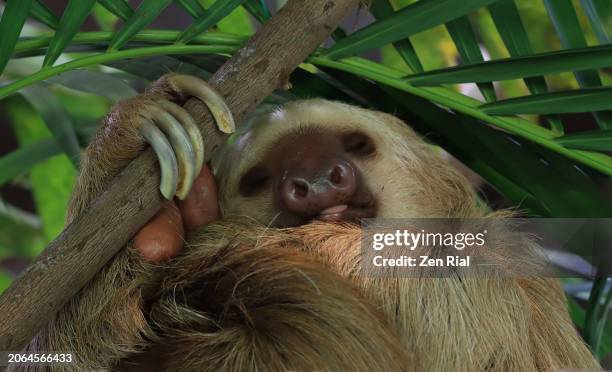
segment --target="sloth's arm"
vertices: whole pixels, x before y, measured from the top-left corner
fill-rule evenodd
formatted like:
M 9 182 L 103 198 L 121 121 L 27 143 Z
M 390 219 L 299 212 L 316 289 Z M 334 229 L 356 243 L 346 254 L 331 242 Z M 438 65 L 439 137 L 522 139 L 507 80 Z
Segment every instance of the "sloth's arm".
M 150 143 L 154 149 L 162 169 L 161 192 L 169 200 L 176 194 L 181 199 L 185 198 L 202 166 L 203 160 L 202 139 L 190 115 L 179 106 L 180 102 L 190 96 L 201 98 L 210 106 L 210 97 L 203 97 L 208 86 L 199 79 L 178 75 L 166 75 L 150 86 L 145 93 L 116 105 L 107 116 L 86 151 L 78 178 L 67 213 L 67 224 L 71 221 L 108 187 L 114 177 Z M 32 341 L 27 349 L 39 352 L 72 352 L 77 363 L 69 367 L 75 370 L 98 370 L 102 368 L 110 368 L 120 359 L 146 345 L 147 335 L 151 334 L 143 310 L 143 290 L 152 283 L 154 270 L 146 262 L 151 256 L 133 248 L 135 243 L 130 242 L 127 247 L 120 251 L 52 320 Z M 177 236 L 182 229 L 180 214 L 173 201 L 167 203 L 174 207 L 164 209 L 136 236 L 147 235 L 147 241 L 157 243 L 150 249 L 157 250 L 174 238 L 182 246 L 182 237 Z M 175 234 L 160 234 L 161 228 L 166 228 L 165 232 L 176 230 Z M 181 226 L 162 226 L 169 220 Z

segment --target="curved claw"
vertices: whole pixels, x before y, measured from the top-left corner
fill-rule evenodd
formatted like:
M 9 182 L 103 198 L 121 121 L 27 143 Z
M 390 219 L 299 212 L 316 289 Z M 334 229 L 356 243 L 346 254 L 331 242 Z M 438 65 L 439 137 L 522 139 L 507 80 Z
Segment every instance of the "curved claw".
M 180 122 L 190 138 L 195 157 L 195 167 L 196 173 L 198 175 L 204 163 L 204 143 L 200 132 L 194 120 L 188 112 L 180 106 L 170 101 L 160 101 L 161 108 L 168 112 Z
M 230 134 L 234 132 L 236 128 L 232 114 L 222 96 L 207 83 L 200 79 L 192 76 L 180 75 L 173 75 L 169 77 L 169 83 L 173 85 L 176 90 L 184 94 L 196 97 L 206 104 L 214 118 L 220 131 Z
M 140 127 L 140 133 L 148 142 L 156 153 L 160 167 L 161 176 L 160 185 L 160 192 L 167 200 L 171 200 L 175 196 L 178 179 L 178 171 L 177 160 L 170 144 L 164 135 L 157 126 L 156 126 L 148 119 L 144 119 Z
M 151 119 L 161 128 L 168 138 L 176 155 L 178 162 L 179 176 L 176 194 L 178 198 L 182 200 L 187 197 L 196 175 L 196 164 L 194 152 L 188 135 L 179 122 L 171 115 L 167 112 L 156 107 L 151 107 L 150 111 Z

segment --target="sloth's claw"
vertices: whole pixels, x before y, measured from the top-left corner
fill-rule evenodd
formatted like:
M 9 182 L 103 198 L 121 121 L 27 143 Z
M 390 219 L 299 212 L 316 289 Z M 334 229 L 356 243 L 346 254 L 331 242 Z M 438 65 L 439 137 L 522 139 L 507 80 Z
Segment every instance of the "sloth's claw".
M 220 94 L 204 81 L 198 78 L 192 76 L 180 75 L 173 75 L 169 77 L 170 83 L 179 91 L 183 94 L 195 97 L 201 100 L 209 109 L 216 122 L 218 129 L 224 133 L 233 133 L 235 130 L 235 125 L 233 117 L 229 108 Z
M 198 172 L 202 167 L 204 163 L 204 143 L 200 132 L 194 120 L 188 112 L 180 106 L 170 101 L 161 101 L 160 105 L 162 109 L 168 112 L 180 122 L 187 133 L 191 142 L 192 147 L 194 151 L 195 161 L 195 168 Z
M 176 156 L 178 167 L 178 181 L 176 195 L 181 200 L 187 197 L 196 176 L 196 162 L 195 155 L 190 138 L 186 131 L 176 118 L 166 111 L 156 107 L 151 107 L 149 112 L 154 123 L 164 132 L 172 146 Z
M 176 193 L 178 178 L 178 169 L 177 160 L 173 150 L 169 142 L 159 128 L 148 119 L 144 119 L 141 123 L 140 128 L 140 133 L 147 141 L 151 146 L 157 155 L 160 166 L 161 177 L 160 184 L 160 192 L 166 199 L 171 200 Z
M 151 145 L 156 153 L 159 160 L 161 171 L 160 190 L 165 199 L 172 199 L 175 195 L 183 201 L 188 195 L 192 186 L 204 163 L 204 143 L 199 129 L 191 115 L 185 109 L 170 101 L 156 97 L 152 103 L 147 104 L 141 112 L 142 124 L 139 129 L 143 136 Z M 203 80 L 191 76 L 170 74 L 166 76 L 163 87 L 182 97 L 192 96 L 199 99 L 208 107 L 216 122 L 217 127 L 224 133 L 231 133 L 235 131 L 235 125 L 231 112 L 222 97 L 210 86 Z

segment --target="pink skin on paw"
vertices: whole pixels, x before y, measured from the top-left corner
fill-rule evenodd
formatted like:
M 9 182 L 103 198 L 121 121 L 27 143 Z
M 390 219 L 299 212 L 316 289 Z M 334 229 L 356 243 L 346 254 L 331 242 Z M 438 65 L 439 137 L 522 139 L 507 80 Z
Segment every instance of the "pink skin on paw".
M 184 242 L 185 231 L 191 231 L 220 218 L 216 184 L 209 168 L 205 165 L 200 174 L 196 179 L 192 188 L 186 199 L 182 201 L 167 201 L 160 210 L 136 235 L 133 241 L 135 248 L 145 260 L 156 263 L 162 262 L 176 256 L 182 249 Z
M 184 223 L 184 225 L 187 231 L 192 231 L 206 224 L 214 221 L 220 219 L 220 212 L 218 202 L 218 194 L 216 185 L 212 173 L 208 167 L 204 166 L 200 174 L 195 180 L 191 190 L 186 199 L 182 201 L 177 201 Z

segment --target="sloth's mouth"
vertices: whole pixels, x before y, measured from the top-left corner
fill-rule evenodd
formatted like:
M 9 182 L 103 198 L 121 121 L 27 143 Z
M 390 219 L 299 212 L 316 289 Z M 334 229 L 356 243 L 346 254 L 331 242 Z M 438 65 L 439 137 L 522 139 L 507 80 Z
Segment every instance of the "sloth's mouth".
M 307 224 L 314 221 L 335 222 L 343 222 L 360 223 L 361 219 L 366 218 L 375 218 L 377 214 L 377 211 L 374 203 L 361 204 L 354 204 L 339 204 L 325 209 L 314 215 L 302 217 L 285 213 L 280 215 L 277 219 L 270 223 L 270 226 L 281 228 L 295 227 Z
M 372 206 L 341 204 L 326 209 L 320 212 L 315 219 L 323 221 L 336 222 L 340 221 L 355 222 L 359 222 L 363 218 L 372 218 L 376 217 L 376 209 Z
M 348 200 L 338 200 L 336 204 L 322 209 L 309 211 L 310 213 L 302 215 L 291 213 L 286 210 L 281 210 L 274 220 L 270 222 L 270 226 L 281 228 L 287 228 L 305 225 L 315 221 L 360 223 L 363 218 L 376 218 L 378 209 L 378 204 L 373 194 L 366 189 L 362 189 L 357 192 Z

